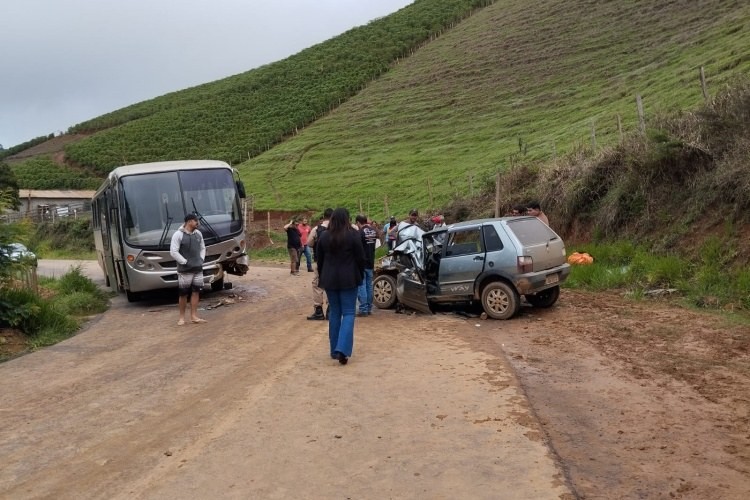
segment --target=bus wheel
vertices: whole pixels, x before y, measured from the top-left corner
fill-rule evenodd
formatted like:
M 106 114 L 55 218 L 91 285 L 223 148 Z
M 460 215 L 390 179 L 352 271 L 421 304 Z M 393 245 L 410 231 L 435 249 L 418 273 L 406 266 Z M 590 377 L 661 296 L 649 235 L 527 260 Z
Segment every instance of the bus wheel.
M 140 293 L 129 291 L 131 290 L 126 290 L 126 294 L 128 302 L 135 302 L 139 301 L 141 297 Z
M 218 280 L 217 280 L 212 283 L 211 284 L 211 290 L 215 292 L 223 290 L 224 286 L 224 279 L 222 278 Z

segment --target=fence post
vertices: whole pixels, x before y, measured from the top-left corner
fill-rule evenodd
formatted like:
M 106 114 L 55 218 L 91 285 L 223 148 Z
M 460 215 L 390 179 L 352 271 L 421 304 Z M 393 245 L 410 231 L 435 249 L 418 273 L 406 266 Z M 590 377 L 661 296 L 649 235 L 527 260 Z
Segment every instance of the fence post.
M 709 101 L 709 98 L 705 76 L 704 66 L 700 66 L 700 79 L 703 97 L 705 101 Z
M 636 94 L 636 101 L 639 120 L 639 130 L 641 133 L 645 133 L 645 121 L 642 98 L 640 94 Z
M 495 189 L 496 187 L 495 206 L 495 215 L 494 213 L 495 218 L 501 217 L 500 216 L 500 174 L 499 170 L 496 174 L 496 183 Z
M 596 136 L 595 120 L 593 118 L 591 121 L 591 135 L 592 147 L 594 151 L 595 151 L 597 147 Z

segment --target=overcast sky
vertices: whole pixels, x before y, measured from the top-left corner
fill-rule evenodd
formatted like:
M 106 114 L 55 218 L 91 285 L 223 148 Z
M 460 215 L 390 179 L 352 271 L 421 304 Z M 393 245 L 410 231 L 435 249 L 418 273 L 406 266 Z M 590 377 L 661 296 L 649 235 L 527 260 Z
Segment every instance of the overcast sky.
M 36 137 L 67 130 L 70 126 L 128 105 L 173 91 L 216 80 L 276 61 L 410 4 L 413 0 L 4 0 L 0 13 L 0 144 L 7 148 Z

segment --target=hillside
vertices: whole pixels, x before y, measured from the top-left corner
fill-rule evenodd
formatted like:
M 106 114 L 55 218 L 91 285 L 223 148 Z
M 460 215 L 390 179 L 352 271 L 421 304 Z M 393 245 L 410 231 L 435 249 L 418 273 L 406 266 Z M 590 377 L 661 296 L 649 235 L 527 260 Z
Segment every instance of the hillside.
M 115 165 L 140 161 L 209 157 L 234 163 L 252 157 L 238 166 L 258 209 L 317 210 L 326 205 L 360 206 L 378 218 L 416 206 L 427 210 L 479 192 L 497 172 L 522 163 L 548 161 L 585 148 L 600 150 L 618 142 L 621 135 L 637 129 L 636 95 L 642 95 L 647 124 L 663 111 L 696 108 L 703 100 L 698 68 L 705 68 L 709 93 L 716 94 L 734 75 L 750 73 L 750 47 L 747 43 L 750 9 L 746 2 L 723 0 L 661 2 L 644 8 L 643 2 L 593 2 L 589 0 L 420 0 L 401 10 L 281 61 L 239 75 L 139 103 L 72 127 L 71 132 L 87 133 L 85 139 L 65 144 L 65 161 L 76 172 L 87 171 L 100 178 Z M 7 159 L 28 178 L 38 164 L 15 164 L 36 151 L 59 152 L 44 162 L 46 172 L 61 159 L 60 146 L 74 135 L 65 135 Z
M 584 0 L 503 0 L 486 7 L 400 63 L 339 108 L 271 150 L 240 165 L 242 177 L 256 197 L 256 208 L 318 209 L 328 205 L 360 206 L 378 218 L 386 216 L 385 201 L 391 213 L 402 214 L 411 207 L 439 207 L 457 196 L 466 196 L 488 181 L 490 175 L 521 161 L 548 160 L 580 147 L 591 147 L 593 127 L 597 148 L 619 141 L 618 114 L 625 133 L 637 128 L 636 94 L 642 95 L 647 121 L 660 111 L 695 107 L 703 101 L 698 69 L 704 65 L 710 93 L 718 91 L 733 75 L 750 70 L 750 47 L 747 43 L 750 18 L 750 3 L 723 0 L 658 2 L 644 7 L 643 2 L 595 2 Z

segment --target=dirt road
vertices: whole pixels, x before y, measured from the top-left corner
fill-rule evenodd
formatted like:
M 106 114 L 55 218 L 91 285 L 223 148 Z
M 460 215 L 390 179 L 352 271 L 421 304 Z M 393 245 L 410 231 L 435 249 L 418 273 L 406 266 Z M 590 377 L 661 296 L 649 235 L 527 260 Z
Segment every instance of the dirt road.
M 0 457 L 0 498 L 606 498 L 750 499 L 750 330 L 743 323 L 727 320 L 719 313 L 690 311 L 666 301 L 632 301 L 618 294 L 563 291 L 559 304 L 547 311 L 524 307 L 512 321 L 485 321 L 453 315 L 399 315 L 387 310 L 357 321 L 355 355 L 344 368 L 326 356 L 326 323 L 305 321 L 310 312 L 308 276 L 292 277 L 283 268 L 253 268 L 247 278 L 235 279 L 234 302 L 202 312 L 209 324 L 177 327 L 174 302 L 127 304 L 122 296 L 114 300 L 112 308 L 72 340 L 0 365 Z M 229 291 L 207 295 L 202 305 L 215 305 L 231 297 Z M 50 265 L 56 273 L 65 263 Z
M 222 305 L 201 312 L 208 324 L 177 326 L 177 309 L 173 302 L 127 304 L 121 296 L 114 300 L 112 309 L 89 324 L 83 332 L 64 343 L 0 364 L 0 457 L 0 498 L 574 498 L 575 494 L 498 345 L 487 346 L 487 339 L 502 330 L 500 323 L 471 321 L 451 315 L 417 316 L 378 311 L 371 317 L 357 319 L 354 355 L 345 367 L 330 359 L 327 350 L 327 323 L 307 321 L 304 317 L 311 312 L 309 275 L 291 276 L 282 268 L 253 268 L 246 278 L 234 279 L 235 290 L 205 296 L 202 306 Z

